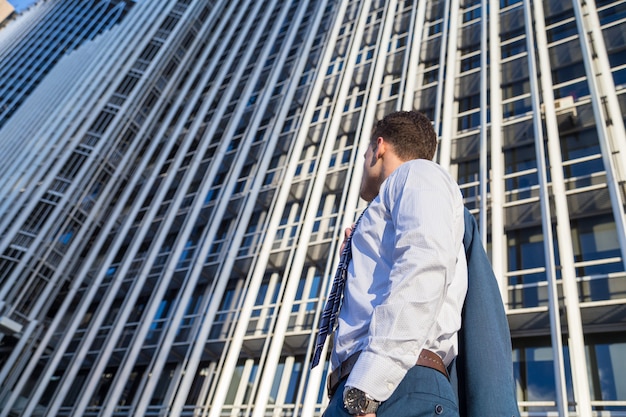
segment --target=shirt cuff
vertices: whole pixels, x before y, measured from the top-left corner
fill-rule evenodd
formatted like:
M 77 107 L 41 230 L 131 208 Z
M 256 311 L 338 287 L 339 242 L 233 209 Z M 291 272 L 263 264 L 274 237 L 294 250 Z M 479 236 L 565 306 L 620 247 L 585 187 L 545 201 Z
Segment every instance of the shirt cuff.
M 347 380 L 346 385 L 356 388 L 368 394 L 377 401 L 385 401 L 391 396 L 406 374 L 408 370 L 401 366 L 399 363 L 388 358 L 378 356 L 370 352 L 362 352 L 358 359 Z

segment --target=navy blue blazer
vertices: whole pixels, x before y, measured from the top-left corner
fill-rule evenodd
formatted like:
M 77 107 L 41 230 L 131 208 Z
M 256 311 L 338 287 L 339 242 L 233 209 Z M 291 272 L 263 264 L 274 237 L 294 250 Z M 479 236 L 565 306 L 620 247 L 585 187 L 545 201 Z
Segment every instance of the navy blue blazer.
M 482 245 L 477 224 L 472 214 L 465 208 L 465 228 L 464 243 L 468 267 L 468 290 L 462 313 L 462 326 L 459 332 L 459 354 L 450 367 L 450 376 L 453 387 L 457 388 L 461 417 L 520 417 L 516 396 L 515 380 L 513 374 L 510 331 L 497 281 L 486 253 Z

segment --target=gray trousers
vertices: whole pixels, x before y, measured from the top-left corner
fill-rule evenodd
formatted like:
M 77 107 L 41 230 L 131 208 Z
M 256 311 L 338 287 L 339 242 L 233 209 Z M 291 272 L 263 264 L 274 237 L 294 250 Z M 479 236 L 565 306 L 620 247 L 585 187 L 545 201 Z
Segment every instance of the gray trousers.
M 433 369 L 419 366 L 415 366 L 410 370 L 389 399 L 381 404 L 377 412 L 377 417 L 424 417 L 431 416 L 458 417 L 459 415 L 456 396 L 450 383 L 444 375 Z M 343 406 L 343 392 L 345 384 L 345 379 L 339 386 L 322 417 L 349 417 L 350 415 Z

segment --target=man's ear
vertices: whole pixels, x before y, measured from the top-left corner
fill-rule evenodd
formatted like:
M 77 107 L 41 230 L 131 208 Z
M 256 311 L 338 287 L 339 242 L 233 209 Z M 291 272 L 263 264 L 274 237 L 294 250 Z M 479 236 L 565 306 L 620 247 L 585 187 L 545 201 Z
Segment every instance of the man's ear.
M 379 136 L 376 140 L 376 146 L 374 150 L 374 154 L 377 159 L 381 158 L 387 150 L 388 143 L 385 141 L 383 137 Z

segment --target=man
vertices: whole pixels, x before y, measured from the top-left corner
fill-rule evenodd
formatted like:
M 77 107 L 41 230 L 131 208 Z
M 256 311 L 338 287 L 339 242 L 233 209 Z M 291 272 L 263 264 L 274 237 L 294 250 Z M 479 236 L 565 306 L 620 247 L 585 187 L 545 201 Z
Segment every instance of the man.
M 332 355 L 332 373 L 329 379 L 330 403 L 324 417 L 356 415 L 391 417 L 444 415 L 459 416 L 456 396 L 448 378 L 446 368 L 458 354 L 457 333 L 461 324 L 461 312 L 467 288 L 467 267 L 463 245 L 464 225 L 464 209 L 460 190 L 447 172 L 432 161 L 436 148 L 437 138 L 431 123 L 423 114 L 410 111 L 389 114 L 375 126 L 365 157 L 360 196 L 370 203 L 350 236 L 352 259 L 349 263 Z

